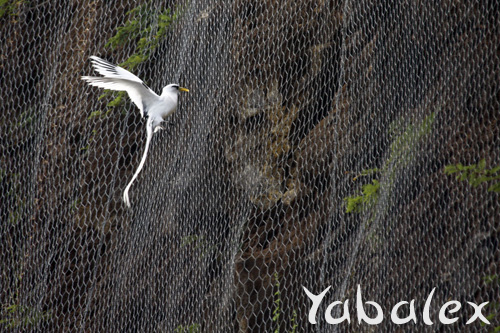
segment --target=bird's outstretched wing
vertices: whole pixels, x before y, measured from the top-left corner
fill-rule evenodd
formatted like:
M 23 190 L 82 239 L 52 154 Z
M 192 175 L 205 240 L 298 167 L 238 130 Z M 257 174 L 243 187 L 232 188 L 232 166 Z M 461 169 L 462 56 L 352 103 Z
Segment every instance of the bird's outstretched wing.
M 90 57 L 95 70 L 104 77 L 98 77 L 82 76 L 82 79 L 86 81 L 91 85 L 106 89 L 120 91 L 126 91 L 130 98 L 139 109 L 143 117 L 148 107 L 159 99 L 158 95 L 148 87 L 144 83 L 142 80 L 130 72 L 116 65 L 110 63 L 96 56 L 92 56 Z
M 146 144 L 143 156 L 138 167 L 131 180 L 125 189 L 123 195 L 123 199 L 126 205 L 129 207 L 131 206 L 128 194 L 130 188 L 135 180 L 142 169 L 146 160 L 149 147 L 153 134 L 153 119 L 149 118 L 146 125 L 147 133 Z

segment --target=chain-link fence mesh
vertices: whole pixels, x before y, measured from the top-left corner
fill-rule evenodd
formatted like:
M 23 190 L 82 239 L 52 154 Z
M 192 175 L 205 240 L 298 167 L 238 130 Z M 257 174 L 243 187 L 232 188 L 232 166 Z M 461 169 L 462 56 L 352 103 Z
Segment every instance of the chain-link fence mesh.
M 40 1 L 0 0 L 0 268 L 1 331 L 184 332 L 470 331 L 492 331 L 500 325 L 500 184 L 500 4 L 496 1 L 276 1 L 272 0 L 110 1 Z M 145 167 L 130 192 L 132 208 L 128 210 L 120 198 L 141 158 L 146 136 L 145 121 L 125 94 L 107 92 L 84 84 L 81 75 L 95 75 L 88 58 L 95 54 L 138 74 L 156 93 L 173 81 L 189 88 L 190 94 L 181 94 L 178 110 L 170 119 L 172 126 L 154 135 Z M 355 301 L 358 284 L 365 300 L 376 301 L 384 309 L 384 321 L 375 327 L 357 321 Z M 390 310 L 397 302 L 415 300 L 417 322 L 398 326 L 390 320 Z M 325 320 L 324 312 L 333 300 L 349 300 L 350 320 L 334 326 Z M 440 306 L 451 299 L 462 303 L 457 322 L 448 326 L 437 320 Z M 312 303 L 302 286 L 317 295 L 331 285 L 312 325 L 307 319 Z M 474 311 L 466 302 L 490 302 L 482 311 L 492 324 L 465 323 Z M 435 287 L 431 310 L 432 327 L 422 321 L 424 302 Z M 331 314 L 340 317 L 339 306 Z

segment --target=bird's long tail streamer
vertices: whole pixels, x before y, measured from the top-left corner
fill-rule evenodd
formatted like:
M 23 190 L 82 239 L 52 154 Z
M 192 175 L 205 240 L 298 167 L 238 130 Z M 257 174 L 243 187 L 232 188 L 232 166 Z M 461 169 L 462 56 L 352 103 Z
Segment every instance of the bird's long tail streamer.
M 149 147 L 153 134 L 153 122 L 151 118 L 149 118 L 147 122 L 147 136 L 145 149 L 143 155 L 143 156 L 138 167 L 131 180 L 125 189 L 123 195 L 123 200 L 128 207 L 132 207 L 131 206 L 128 194 L 130 188 L 133 183 L 142 169 L 146 160 Z

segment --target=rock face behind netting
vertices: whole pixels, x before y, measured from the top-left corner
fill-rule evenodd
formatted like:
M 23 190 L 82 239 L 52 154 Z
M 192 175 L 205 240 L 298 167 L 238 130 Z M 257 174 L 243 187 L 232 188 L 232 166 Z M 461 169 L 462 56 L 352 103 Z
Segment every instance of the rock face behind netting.
M 442 172 L 447 165 L 473 165 L 484 159 L 489 168 L 500 164 L 500 42 L 499 5 L 493 2 L 419 4 L 411 2 L 275 1 L 180 1 L 79 1 L 13 2 L 0 19 L 1 48 L 0 61 L 0 228 L 2 328 L 23 331 L 84 331 L 323 332 L 333 329 L 322 316 L 330 301 L 351 299 L 351 323 L 338 327 L 345 331 L 368 331 L 374 327 L 358 324 L 354 306 L 357 284 L 361 285 L 365 300 L 375 300 L 384 307 L 386 320 L 376 327 L 377 331 L 398 331 L 388 318 L 391 307 L 399 301 L 416 299 L 418 312 L 434 286 L 436 305 L 450 300 L 492 302 L 499 297 L 499 193 L 487 192 L 489 183 L 474 187 Z M 146 166 L 132 190 L 133 210 L 126 210 L 120 197 L 140 158 L 145 140 L 144 121 L 131 103 L 106 106 L 115 97 L 85 86 L 79 76 L 90 74 L 89 55 L 96 54 L 119 64 L 135 54 L 142 40 L 153 40 L 166 8 L 179 13 L 161 39 L 133 71 L 157 92 L 173 80 L 191 89 L 182 99 L 171 130 L 155 135 Z M 308 322 L 309 301 L 301 286 L 317 293 L 332 285 L 314 325 Z M 113 49 L 108 43 L 118 30 L 136 19 L 143 34 Z M 437 323 L 431 328 L 441 331 L 476 331 L 480 324 L 464 325 L 471 313 L 465 310 L 458 323 L 448 326 Z M 347 199 L 365 195 L 366 203 L 347 213 Z M 370 198 L 362 191 L 368 183 L 378 186 Z M 416 330 L 426 328 L 419 316 Z M 497 313 L 491 327 L 499 326 Z

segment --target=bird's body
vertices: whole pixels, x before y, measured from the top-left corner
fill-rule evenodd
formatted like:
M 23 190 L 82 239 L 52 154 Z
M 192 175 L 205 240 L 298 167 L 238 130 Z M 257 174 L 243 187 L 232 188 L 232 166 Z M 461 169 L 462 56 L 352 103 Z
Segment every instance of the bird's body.
M 169 116 L 175 112 L 178 104 L 178 97 L 176 85 L 172 85 L 173 87 L 168 86 L 164 89 L 163 93 L 159 96 L 156 103 L 153 103 L 147 113 L 149 118 L 152 119 L 152 125 L 155 131 L 155 132 L 162 128 L 161 123 L 166 120 Z
M 169 116 L 175 112 L 178 104 L 178 91 L 190 91 L 185 88 L 180 87 L 176 84 L 170 84 L 164 87 L 161 95 L 157 95 L 155 92 L 145 85 L 143 81 L 133 74 L 126 70 L 118 66 L 112 64 L 96 56 L 92 56 L 91 59 L 95 70 L 103 77 L 97 77 L 83 76 L 82 79 L 88 82 L 90 85 L 111 90 L 122 91 L 126 91 L 131 99 L 141 112 L 141 116 L 147 116 L 147 137 L 145 150 L 139 166 L 125 190 L 123 196 L 124 202 L 130 207 L 128 192 L 132 184 L 140 172 L 145 162 L 153 133 L 163 129 L 162 124 Z

